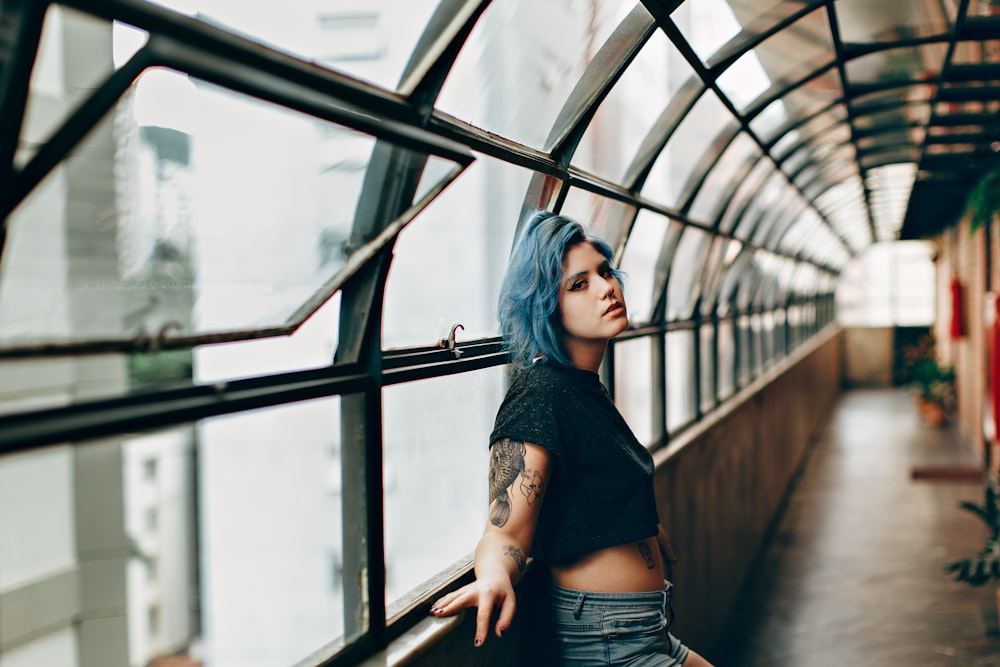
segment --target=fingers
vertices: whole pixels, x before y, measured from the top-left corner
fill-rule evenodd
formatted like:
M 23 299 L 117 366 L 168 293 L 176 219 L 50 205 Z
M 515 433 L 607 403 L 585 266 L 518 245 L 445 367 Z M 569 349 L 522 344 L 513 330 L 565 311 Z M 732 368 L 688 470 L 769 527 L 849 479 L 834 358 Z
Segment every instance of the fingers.
M 473 584 L 443 596 L 431 605 L 430 613 L 438 618 L 452 616 L 469 607 L 477 607 L 474 641 L 475 646 L 482 646 L 487 637 L 494 608 L 499 607 L 500 611 L 495 627 L 496 634 L 499 638 L 510 626 L 513 620 L 516 604 L 514 596 L 486 590 L 480 590 Z
M 482 646 L 486 639 L 491 618 L 493 605 L 489 604 L 482 604 L 477 608 L 476 625 L 476 629 L 474 639 L 474 645 L 477 647 Z
M 502 633 L 511 625 L 515 614 L 516 604 L 514 597 L 506 597 L 503 601 L 495 628 L 497 637 L 502 637 Z

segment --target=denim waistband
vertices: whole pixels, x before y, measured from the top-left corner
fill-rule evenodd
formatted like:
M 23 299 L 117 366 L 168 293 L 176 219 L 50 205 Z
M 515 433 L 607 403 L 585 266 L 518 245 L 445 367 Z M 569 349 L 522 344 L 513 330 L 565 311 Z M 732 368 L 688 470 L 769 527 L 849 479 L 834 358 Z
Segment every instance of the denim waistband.
M 669 626 L 673 620 L 673 613 L 671 595 L 672 583 L 664 581 L 664 590 L 644 592 L 623 592 L 619 593 L 582 591 L 564 588 L 554 584 L 550 584 L 550 600 L 554 606 L 574 610 L 574 616 L 578 617 L 586 603 L 608 609 L 618 608 L 653 607 L 662 611 L 665 615 Z
M 618 603 L 628 605 L 640 605 L 645 604 L 662 605 L 669 601 L 672 586 L 669 582 L 665 582 L 664 590 L 641 592 L 626 592 L 618 593 L 582 591 L 560 587 L 554 584 L 550 585 L 551 600 L 555 603 L 562 603 L 575 606 L 582 598 L 603 605 L 613 606 Z

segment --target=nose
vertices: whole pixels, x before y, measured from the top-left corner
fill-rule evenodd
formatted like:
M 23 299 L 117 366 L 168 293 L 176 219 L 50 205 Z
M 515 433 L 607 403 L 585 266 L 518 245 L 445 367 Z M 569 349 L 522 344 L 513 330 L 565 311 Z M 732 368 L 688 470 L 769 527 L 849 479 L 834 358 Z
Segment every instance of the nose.
M 612 278 L 601 278 L 605 283 L 605 288 L 604 297 L 609 298 L 615 295 L 615 280 L 612 276 Z

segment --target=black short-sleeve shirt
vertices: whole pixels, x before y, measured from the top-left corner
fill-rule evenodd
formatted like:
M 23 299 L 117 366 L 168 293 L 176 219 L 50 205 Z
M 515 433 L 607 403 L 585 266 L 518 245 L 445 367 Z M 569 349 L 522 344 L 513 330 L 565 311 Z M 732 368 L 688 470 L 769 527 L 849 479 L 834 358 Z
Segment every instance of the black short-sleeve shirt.
M 653 460 L 647 449 L 637 440 L 611 399 L 596 373 L 545 361 L 527 367 L 514 378 L 499 409 L 490 444 L 505 438 L 540 445 L 551 454 L 551 472 L 549 486 L 545 491 L 531 554 L 550 565 L 563 565 L 593 550 L 656 536 L 658 520 L 652 480 Z

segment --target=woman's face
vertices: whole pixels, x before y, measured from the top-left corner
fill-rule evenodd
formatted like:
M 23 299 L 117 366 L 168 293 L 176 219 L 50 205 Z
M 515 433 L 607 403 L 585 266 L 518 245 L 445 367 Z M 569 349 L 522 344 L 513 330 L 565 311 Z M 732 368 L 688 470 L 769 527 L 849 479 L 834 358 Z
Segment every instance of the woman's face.
M 581 346 L 606 345 L 607 341 L 622 332 L 629 324 L 621 285 L 612 272 L 608 261 L 590 242 L 581 242 L 570 248 L 563 260 L 563 276 L 559 294 L 559 307 L 563 328 L 563 340 L 568 352 L 573 356 L 574 349 Z

